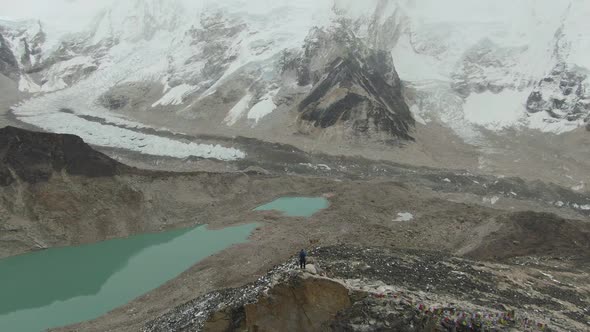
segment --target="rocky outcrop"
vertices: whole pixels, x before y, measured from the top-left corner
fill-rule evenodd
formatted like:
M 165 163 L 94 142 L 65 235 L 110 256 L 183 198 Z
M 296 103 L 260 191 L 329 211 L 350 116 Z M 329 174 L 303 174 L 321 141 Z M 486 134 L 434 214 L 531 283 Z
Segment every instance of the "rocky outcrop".
M 478 247 L 467 255 L 471 257 L 482 259 L 504 259 L 519 256 L 546 256 L 550 255 L 573 256 L 581 256 L 585 259 L 590 259 L 590 226 L 587 222 L 574 220 L 567 220 L 550 213 L 520 212 L 508 215 L 501 230 L 486 237 Z
M 21 40 L 24 50 L 22 55 L 21 62 L 25 67 L 24 70 L 31 70 L 32 66 L 36 63 L 38 63 L 42 55 L 42 51 L 41 47 L 45 42 L 47 37 L 40 22 L 37 22 L 38 26 L 38 31 L 28 40 L 24 36 Z
M 216 331 L 241 330 L 265 332 L 280 331 L 326 331 L 335 318 L 337 313 L 351 306 L 348 288 L 341 284 L 328 279 L 301 277 L 295 277 L 270 289 L 268 294 L 260 298 L 256 302 L 244 305 L 243 310 L 233 311 L 230 315 L 225 311 L 216 312 L 204 325 L 203 331 Z M 232 325 L 239 321 L 241 326 L 237 327 Z
M 590 324 L 584 317 L 584 311 L 590 304 L 583 279 L 586 272 L 580 269 L 577 261 L 561 257 L 559 270 L 554 269 L 551 261 L 546 262 L 538 257 L 521 257 L 518 264 L 502 264 L 464 259 L 435 252 L 339 246 L 315 249 L 310 255 L 315 267 L 301 272 L 293 261 L 278 266 L 257 281 L 240 288 L 222 290 L 207 294 L 172 310 L 144 327 L 143 332 L 168 331 L 402 331 L 436 332 L 449 331 L 582 330 Z M 581 280 L 567 285 L 560 282 L 564 280 Z M 527 267 L 528 262 L 536 262 L 533 267 Z M 547 284 L 547 274 L 552 280 Z
M 552 57 L 555 64 L 547 75 L 537 82 L 526 103 L 527 110 L 532 113 L 546 112 L 550 117 L 548 121 L 552 121 L 551 117 L 555 122 L 561 120 L 578 122 L 581 120 L 590 121 L 590 94 L 587 90 L 588 82 L 588 68 L 581 67 L 571 62 L 572 53 L 575 49 L 574 43 L 578 43 L 567 32 L 566 21 L 555 31 L 553 51 Z M 569 6 L 568 12 L 573 11 L 573 7 Z
M 105 50 L 101 45 L 88 45 L 88 34 L 73 32 L 55 44 L 57 36 L 48 39 L 48 34 L 44 28 L 44 24 L 38 21 L 24 21 L 22 22 L 0 22 L 0 72 L 19 84 L 19 89 L 24 92 L 34 93 L 60 90 L 70 86 L 82 80 L 98 69 Z
M 15 64 L 20 65 L 20 69 L 24 72 L 33 72 L 33 68 L 39 65 L 42 55 L 42 45 L 46 42 L 47 36 L 43 29 L 41 22 L 33 21 L 24 23 L 20 26 L 16 26 L 11 28 L 0 26 L 0 32 L 4 29 L 5 34 L 2 45 L 4 46 L 10 51 L 9 45 L 5 44 L 6 40 L 4 38 L 10 39 L 14 51 L 16 44 L 19 44 L 20 54 L 13 54 L 15 60 Z
M 317 331 L 323 329 L 335 318 L 335 314 L 341 310 L 350 307 L 351 303 L 348 290 L 345 286 L 331 280 L 309 278 L 293 279 L 291 284 L 282 284 L 273 288 L 268 297 L 261 299 L 256 303 L 245 305 L 246 319 L 246 326 L 249 330 L 266 331 L 275 331 L 280 330 L 284 331 L 293 330 Z
M 146 82 L 132 82 L 128 83 L 123 83 L 112 87 L 98 98 L 98 103 L 107 109 L 115 111 L 126 111 L 130 112 L 139 110 L 150 106 L 155 100 L 153 96 L 157 94 L 162 87 L 158 84 L 153 84 Z
M 72 135 L 56 134 L 33 132 L 13 127 L 6 127 L 0 130 L 0 181 L 0 185 L 6 186 L 18 179 L 25 182 L 34 183 L 48 180 L 53 174 L 64 171 L 72 175 L 81 175 L 89 177 L 100 177 L 113 176 L 127 167 L 103 154 L 94 150 L 79 137 Z
M 198 65 L 201 61 L 205 61 L 198 71 L 190 73 L 186 73 L 180 68 L 170 68 L 173 73 L 169 86 L 173 86 L 187 82 L 196 85 L 201 85 L 205 88 L 210 87 L 213 83 L 221 78 L 232 62 L 238 55 L 233 46 L 240 33 L 246 29 L 246 25 L 238 20 L 233 20 L 226 17 L 218 12 L 208 15 L 202 14 L 200 18 L 200 27 L 193 26 L 186 32 L 185 36 L 186 42 L 196 51 L 181 65 L 187 69 L 194 65 Z M 172 71 L 182 71 L 183 75 Z
M 402 85 L 389 53 L 369 48 L 344 24 L 332 31 L 316 29 L 308 36 L 302 55 L 283 54 L 282 67 L 283 72 L 297 75 L 297 83 L 301 86 L 312 85 L 312 89 L 297 106 L 303 120 L 318 128 L 342 127 L 346 136 L 365 136 L 370 137 L 378 135 L 407 140 L 412 140 L 410 132 L 415 123 L 402 95 Z
M 528 98 L 526 103 L 527 109 L 530 113 L 547 112 L 552 118 L 559 119 L 565 119 L 569 121 L 585 120 L 590 120 L 590 95 L 587 91 L 587 76 L 586 71 L 581 68 L 568 66 L 564 63 L 560 63 L 552 70 L 550 74 L 537 83 L 535 88 Z
M 1 74 L 17 82 L 20 76 L 19 73 L 19 68 L 17 60 L 11 50 L 1 33 L 0 34 L 0 74 Z
M 524 47 L 503 47 L 495 43 L 488 38 L 484 38 L 467 50 L 459 61 L 456 69 L 452 74 L 452 87 L 461 97 L 466 97 L 473 93 L 482 93 L 488 91 L 495 93 L 500 92 L 505 89 L 520 89 L 528 87 L 531 82 L 525 77 L 511 77 L 513 71 L 517 71 L 519 64 L 514 60 L 527 49 Z

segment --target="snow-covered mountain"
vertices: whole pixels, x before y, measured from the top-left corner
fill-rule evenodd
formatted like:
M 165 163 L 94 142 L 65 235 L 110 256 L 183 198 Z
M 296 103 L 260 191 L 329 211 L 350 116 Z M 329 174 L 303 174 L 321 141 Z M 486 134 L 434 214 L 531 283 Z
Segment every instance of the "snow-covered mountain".
M 0 22 L 0 73 L 17 82 L 21 91 L 30 93 L 30 98 L 13 108 L 19 119 L 47 130 L 77 134 L 94 144 L 126 148 L 151 154 L 163 144 L 132 130 L 148 126 L 131 118 L 134 111 L 208 124 L 230 134 L 234 130 L 265 130 L 270 127 L 290 128 L 291 133 L 356 139 L 405 141 L 413 139 L 414 125 L 445 124 L 471 144 L 478 141 L 480 127 L 496 131 L 508 128 L 530 128 L 558 134 L 584 127 L 590 120 L 590 92 L 586 91 L 590 66 L 590 38 L 585 31 L 589 26 L 590 3 L 583 0 L 556 1 L 526 0 L 517 2 L 452 0 L 444 5 L 432 0 L 305 0 L 288 2 L 264 0 L 185 1 L 181 0 L 128 0 L 106 7 L 83 31 L 53 32 L 48 24 L 38 21 Z M 239 158 L 242 152 L 207 148 L 206 157 Z M 198 147 L 184 147 L 175 156 L 192 155 Z

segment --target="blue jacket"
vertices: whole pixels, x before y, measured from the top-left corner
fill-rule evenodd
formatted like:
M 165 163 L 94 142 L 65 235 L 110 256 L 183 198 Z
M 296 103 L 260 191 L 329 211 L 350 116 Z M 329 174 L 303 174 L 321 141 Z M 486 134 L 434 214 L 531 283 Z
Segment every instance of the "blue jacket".
M 303 250 L 301 250 L 299 254 L 300 261 L 301 260 L 305 260 L 307 255 L 305 251 Z

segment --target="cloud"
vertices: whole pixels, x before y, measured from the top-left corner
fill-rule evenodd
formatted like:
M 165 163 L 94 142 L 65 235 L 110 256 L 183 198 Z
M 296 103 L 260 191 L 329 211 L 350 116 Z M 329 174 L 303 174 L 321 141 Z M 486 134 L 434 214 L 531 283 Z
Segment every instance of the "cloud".
M 102 0 L 98 1 L 94 0 L 0 0 L 0 8 L 2 8 L 0 15 L 1 19 L 16 21 L 16 20 L 33 19 L 40 20 L 54 27 L 59 28 L 70 29 L 74 27 L 82 27 L 93 19 L 102 10 L 111 4 L 114 0 Z
M 401 4 L 411 11 L 413 16 L 429 21 L 449 21 L 453 22 L 472 21 L 480 22 L 495 21 L 513 21 L 525 11 L 535 11 L 535 16 L 542 17 L 559 15 L 569 2 L 583 2 L 588 0 L 572 0 L 568 1 L 554 0 L 409 0 L 386 0 L 392 3 Z M 54 27 L 72 30 L 86 26 L 100 11 L 113 5 L 128 2 L 140 1 L 153 2 L 161 1 L 166 2 L 175 0 L 0 0 L 0 18 L 8 20 L 38 19 Z M 224 7 L 231 6 L 252 12 L 264 12 L 269 8 L 277 7 L 284 1 L 292 1 L 302 4 L 310 3 L 315 4 L 335 3 L 338 8 L 347 9 L 352 13 L 372 14 L 376 6 L 382 0 L 209 0 L 180 0 L 187 8 L 196 9 L 209 5 L 215 5 Z

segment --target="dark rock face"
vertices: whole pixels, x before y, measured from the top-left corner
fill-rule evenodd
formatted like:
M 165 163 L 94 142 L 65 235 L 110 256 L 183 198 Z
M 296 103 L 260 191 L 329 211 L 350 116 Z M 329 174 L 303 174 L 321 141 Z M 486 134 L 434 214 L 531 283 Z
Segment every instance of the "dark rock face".
M 587 222 L 571 220 L 566 220 L 555 215 L 547 213 L 525 212 L 518 212 L 508 217 L 502 230 L 493 236 L 485 239 L 480 247 L 469 253 L 469 256 L 481 259 L 504 259 L 517 256 L 542 255 L 582 256 L 586 259 L 590 259 L 590 226 Z
M 116 110 L 124 108 L 129 102 L 129 97 L 128 97 L 124 95 L 106 94 L 102 96 L 98 100 L 101 105 L 102 105 L 106 108 L 112 110 Z
M 384 134 L 388 136 L 411 141 L 410 130 L 416 124 L 402 95 L 402 86 L 391 57 L 387 52 L 368 48 L 349 30 L 344 25 L 337 30 L 327 32 L 320 29 L 313 31 L 307 39 L 302 56 L 284 54 L 281 61 L 283 71 L 295 71 L 299 85 L 303 86 L 313 84 L 312 90 L 298 105 L 302 120 L 318 128 L 327 128 L 335 126 L 342 126 L 348 135 L 370 137 L 376 134 Z
M 4 75 L 11 79 L 16 81 L 20 78 L 18 62 L 14 55 L 11 51 L 7 44 L 6 40 L 4 38 L 0 32 L 0 74 Z
M 569 68 L 566 64 L 562 63 L 557 65 L 550 74 L 539 82 L 534 90 L 528 98 L 526 106 L 528 111 L 532 113 L 542 112 L 546 112 L 552 117 L 558 119 L 566 119 L 569 121 L 575 121 L 587 118 L 590 114 L 590 96 L 586 90 L 585 82 L 588 76 L 579 68 Z
M 35 183 L 49 180 L 53 173 L 64 171 L 72 175 L 80 175 L 92 177 L 114 176 L 126 167 L 101 153 L 94 150 L 79 137 L 72 135 L 41 133 L 28 131 L 12 127 L 6 127 L 0 130 L 0 186 L 6 186 L 18 179 L 30 183 Z

